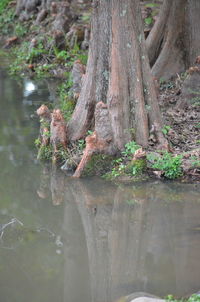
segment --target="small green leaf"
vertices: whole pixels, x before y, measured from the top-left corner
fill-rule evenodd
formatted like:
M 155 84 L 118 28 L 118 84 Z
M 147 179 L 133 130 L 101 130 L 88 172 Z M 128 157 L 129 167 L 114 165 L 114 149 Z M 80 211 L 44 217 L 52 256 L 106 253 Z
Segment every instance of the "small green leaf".
M 153 21 L 152 17 L 147 17 L 149 18 L 145 18 L 145 23 L 146 25 L 150 25 L 154 22 Z
M 148 3 L 144 6 L 146 7 L 153 8 L 158 6 L 158 4 L 154 3 Z

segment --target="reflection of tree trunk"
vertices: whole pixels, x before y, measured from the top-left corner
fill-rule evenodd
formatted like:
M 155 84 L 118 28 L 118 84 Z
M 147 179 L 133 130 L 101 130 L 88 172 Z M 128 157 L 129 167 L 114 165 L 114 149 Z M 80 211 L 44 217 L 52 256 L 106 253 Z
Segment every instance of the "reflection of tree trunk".
M 106 205 L 98 206 L 97 211 L 94 205 L 92 208 L 91 204 L 95 205 L 94 197 L 92 197 L 92 194 L 82 182 L 76 182 L 71 182 L 71 191 L 74 198 L 76 202 L 83 225 L 84 228 L 87 246 L 90 270 L 91 290 L 92 301 L 99 302 L 106 302 L 110 301 L 109 297 L 110 297 L 109 293 L 110 283 L 109 263 L 108 236 L 108 232 L 110 221 L 110 214 L 111 208 Z
M 70 180 L 66 195 L 67 202 L 65 216 L 66 250 L 66 284 L 74 297 L 74 285 L 70 282 L 77 283 L 75 279 L 88 289 L 82 292 L 89 297 L 88 290 L 91 290 L 91 301 L 96 302 L 109 302 L 117 299 L 121 296 L 130 294 L 137 291 L 142 291 L 163 296 L 171 292 L 175 294 L 188 293 L 190 275 L 189 273 L 187 283 L 181 276 L 187 273 L 186 269 L 189 262 L 194 269 L 197 282 L 199 271 L 195 267 L 198 257 L 195 251 L 181 248 L 187 243 L 186 231 L 190 220 L 185 220 L 184 213 L 185 208 L 184 203 L 177 203 L 177 191 L 165 184 L 146 184 L 116 188 L 107 186 L 100 183 L 76 181 Z M 90 279 L 91 289 L 88 283 L 81 283 L 81 279 L 77 275 L 80 268 L 80 275 L 86 274 L 85 279 Z M 176 196 L 174 203 L 170 198 Z M 82 269 L 83 261 L 87 266 Z M 66 286 L 66 298 L 69 292 Z M 179 194 L 181 200 L 184 192 Z M 112 203 L 114 198 L 114 206 Z M 79 301 L 75 299 L 71 301 Z
M 64 189 L 65 183 L 64 185 L 65 177 L 65 176 L 63 172 L 54 165 L 53 167 L 52 165 L 51 180 L 51 189 L 52 199 L 53 205 L 58 205 L 62 203 L 64 199 L 64 194 L 63 196 Z
M 86 239 L 81 217 L 77 208 L 76 197 L 74 190 L 70 190 L 70 185 L 71 184 L 67 183 L 67 189 L 65 195 L 64 221 L 63 228 L 63 238 L 65 243 L 64 248 L 64 261 L 65 259 L 64 268 L 64 302 L 91 301 L 90 292 L 90 284 L 89 263 Z
M 47 85 L 49 94 L 49 100 L 52 102 L 54 102 L 55 106 L 58 106 L 60 100 L 58 96 L 57 89 L 59 82 L 54 79 L 53 81 L 51 80 L 45 79 L 45 84 Z
M 49 195 L 49 183 L 50 175 L 49 177 L 50 171 L 50 167 L 48 165 L 44 165 L 41 170 L 40 180 L 39 184 L 39 188 L 37 189 L 37 193 L 40 198 L 43 199 L 47 198 Z
M 144 270 L 144 258 L 146 251 L 145 246 L 143 246 L 143 235 L 145 220 L 145 215 L 147 208 L 147 204 L 135 205 L 129 205 L 128 202 L 131 201 L 132 195 L 131 189 L 128 194 L 127 193 L 127 189 L 119 188 L 115 194 L 113 211 L 112 212 L 112 227 L 110 232 L 109 241 L 111 253 L 111 277 L 112 283 L 111 285 L 112 301 L 121 295 L 126 295 L 136 291 L 141 291 L 141 285 L 138 281 L 142 282 Z M 127 194 L 126 201 L 124 200 L 125 194 Z

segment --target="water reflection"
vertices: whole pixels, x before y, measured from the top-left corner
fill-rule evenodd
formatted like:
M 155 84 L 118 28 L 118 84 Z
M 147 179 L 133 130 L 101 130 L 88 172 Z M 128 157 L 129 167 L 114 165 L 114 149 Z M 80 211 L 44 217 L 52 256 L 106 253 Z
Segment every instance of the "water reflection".
M 66 245 L 64 245 L 65 261 L 72 263 L 65 266 L 65 285 L 66 299 L 70 295 L 70 301 L 76 301 L 82 297 L 82 301 L 87 301 L 90 295 L 90 301 L 114 301 L 121 296 L 135 292 L 142 291 L 163 296 L 172 293 L 179 296 L 194 292 L 199 289 L 200 267 L 199 261 L 200 237 L 199 219 L 200 205 L 199 195 L 200 190 L 196 185 L 184 184 L 161 183 L 157 182 L 125 186 L 115 186 L 98 179 L 78 180 L 63 177 L 61 182 L 55 180 L 55 171 L 51 175 L 50 183 L 54 182 L 54 191 L 50 185 L 53 204 L 59 204 L 55 202 L 55 192 L 64 192 L 64 220 L 63 225 Z M 82 276 L 78 282 L 79 289 L 85 288 L 87 294 L 84 300 L 82 290 L 77 290 L 76 278 Z M 89 280 L 89 284 L 85 287 L 85 280 Z M 76 279 L 71 279 L 74 273 Z
M 52 101 L 52 96 L 44 82 L 36 83 L 28 79 L 22 80 L 16 80 L 9 78 L 4 70 L 0 70 L 0 93 L 1 97 L 0 102 L 1 102 L 0 119 L 0 155 L 2 158 L 6 158 L 15 166 L 23 164 L 25 160 L 34 160 L 33 147 L 34 141 L 38 134 L 38 121 L 34 113 L 40 103 Z
M 89 184 L 78 181 L 72 181 L 67 190 L 70 190 L 77 207 L 83 226 L 86 240 L 89 263 L 92 301 L 113 301 L 121 296 L 137 291 L 143 291 L 164 296 L 170 292 L 179 295 L 183 295 L 199 288 L 200 269 L 199 258 L 199 244 L 200 232 L 193 234 L 193 227 L 198 225 L 200 206 L 198 202 L 199 190 L 189 185 L 176 185 L 174 188 L 167 184 L 143 184 L 133 187 L 105 188 L 105 184 L 97 182 Z M 171 188 L 179 197 L 181 201 L 172 201 L 168 193 Z M 70 213 L 66 211 L 66 223 Z M 94 186 L 99 187 L 98 194 Z
M 38 106 L 42 103 L 58 102 L 57 89 L 58 81 L 49 79 L 48 81 L 44 80 L 39 82 L 35 82 L 29 79 L 24 79 L 22 83 L 23 87 L 23 104 L 26 105 L 31 106 L 35 105 Z
M 30 81 L 31 80 L 26 80 L 24 87 L 24 94 L 23 92 L 24 97 L 26 97 L 30 95 L 31 93 L 37 89 L 37 87 L 34 82 Z

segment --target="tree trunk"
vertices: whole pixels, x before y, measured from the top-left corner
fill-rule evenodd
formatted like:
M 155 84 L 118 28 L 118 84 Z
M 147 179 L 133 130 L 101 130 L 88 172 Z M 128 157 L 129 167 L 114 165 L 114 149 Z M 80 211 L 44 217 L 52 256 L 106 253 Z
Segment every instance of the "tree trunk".
M 133 139 L 144 147 L 148 146 L 149 131 L 153 126 L 157 140 L 161 148 L 166 148 L 167 144 L 161 130 L 162 126 L 161 116 L 158 104 L 155 86 L 151 73 L 147 54 L 146 50 L 139 4 L 139 0 L 111 0 L 111 2 L 102 0 L 95 9 L 92 26 L 92 35 L 89 56 L 84 84 L 73 115 L 68 127 L 68 131 L 72 140 L 76 140 L 85 135 L 91 124 L 95 109 L 95 122 L 94 133 L 86 138 L 86 148 L 82 159 L 74 175 L 76 177 L 80 177 L 82 171 L 87 161 L 91 158 L 92 154 L 97 152 L 104 153 L 112 153 L 123 150 L 125 144 Z M 103 19 L 106 31 L 102 31 L 100 24 Z M 102 123 L 102 116 L 104 122 L 108 125 L 105 130 Z M 108 74 L 108 63 L 110 67 L 110 71 Z M 108 110 L 108 115 L 104 113 Z M 104 102 L 97 102 L 100 100 Z
M 162 78 L 166 80 L 175 75 L 184 71 L 192 65 L 194 64 L 196 58 L 200 53 L 200 41 L 195 37 L 198 37 L 200 33 L 200 21 L 199 17 L 200 9 L 200 4 L 199 0 L 179 0 L 173 1 L 167 0 L 163 5 L 158 19 L 153 28 L 146 42 L 148 49 L 149 58 L 151 63 L 154 63 L 152 70 L 153 75 L 158 78 Z M 163 26 L 165 22 L 167 26 Z M 169 15 L 167 20 L 167 14 Z M 161 40 L 162 44 L 160 45 Z
M 70 121 L 68 126 L 69 136 L 71 140 L 76 140 L 84 136 L 94 123 L 93 117 L 95 108 L 95 104 L 99 101 L 104 101 L 106 104 L 106 99 L 108 86 L 109 66 L 109 51 L 110 29 L 110 1 L 99 0 L 98 4 L 94 1 L 95 6 L 93 12 L 91 30 L 91 38 L 89 50 L 88 61 L 86 70 L 86 74 L 84 78 L 82 89 L 75 109 L 72 117 Z
M 139 53 L 141 49 L 139 45 L 143 39 L 141 33 L 137 32 L 135 26 L 137 21 L 136 16 L 140 7 L 136 6 L 134 10 L 132 10 L 130 1 L 121 3 L 121 1 L 113 0 L 112 3 L 112 37 L 111 60 L 111 71 L 109 87 L 108 101 L 112 128 L 114 135 L 114 140 L 117 147 L 121 150 L 126 142 L 131 141 L 131 128 L 135 128 L 135 135 L 138 142 L 144 146 L 147 146 L 148 140 L 148 120 L 145 108 L 145 103 L 143 91 L 141 58 Z
M 168 79 L 172 76 L 185 70 L 185 51 L 183 42 L 184 30 L 185 12 L 185 8 L 187 0 L 177 0 L 172 3 L 171 10 L 165 30 L 163 41 L 162 49 L 152 69 L 153 75 L 157 78 L 161 78 Z
M 186 13 L 187 13 L 186 17 L 185 26 L 185 37 L 186 57 L 187 61 L 186 62 L 186 67 L 189 68 L 189 67 L 194 65 L 196 59 L 200 54 L 200 39 L 198 38 L 200 35 L 200 17 L 199 19 L 200 11 L 200 1 L 198 0 L 188 0 L 186 8 Z
M 147 38 L 146 43 L 150 63 L 151 67 L 155 62 L 159 54 L 160 50 L 162 44 L 166 26 L 170 12 L 171 7 L 173 2 L 173 0 L 164 0 L 163 4 L 160 11 L 158 18 L 155 23 Z
M 91 120 L 94 114 L 95 104 L 101 100 L 108 103 L 109 114 L 114 140 L 113 142 L 117 149 L 122 150 L 125 144 L 133 138 L 139 143 L 144 146 L 148 145 L 149 126 L 155 122 L 161 127 L 160 113 L 157 103 L 157 97 L 153 81 L 151 75 L 147 55 L 144 47 L 144 38 L 141 18 L 140 14 L 139 1 L 133 1 L 127 0 L 122 2 L 117 0 L 110 1 L 100 1 L 94 11 L 92 23 L 91 42 L 88 61 L 84 83 L 78 102 L 71 120 L 68 125 L 70 137 L 73 141 L 84 136 L 91 125 Z M 110 35 L 110 27 L 112 27 L 112 39 L 110 49 L 108 43 Z M 108 63 L 110 66 L 110 73 L 108 73 Z M 134 137 L 131 136 L 134 131 Z
M 134 138 L 140 144 L 145 147 L 148 145 L 149 127 L 156 123 L 158 137 L 161 144 L 163 144 L 162 134 L 158 134 L 159 130 L 162 126 L 155 88 L 151 74 L 146 51 L 141 17 L 139 5 L 138 1 L 126 1 L 112 0 L 112 40 L 110 64 L 111 68 L 108 96 L 108 103 L 114 139 L 114 143 L 119 150 L 123 150 L 124 144 Z

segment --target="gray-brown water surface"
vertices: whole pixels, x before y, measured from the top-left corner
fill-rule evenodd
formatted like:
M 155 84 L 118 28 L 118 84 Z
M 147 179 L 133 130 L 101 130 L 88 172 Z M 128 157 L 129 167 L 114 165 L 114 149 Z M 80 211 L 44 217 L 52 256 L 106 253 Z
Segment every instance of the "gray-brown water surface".
M 47 85 L 35 83 L 30 80 L 17 81 L 8 77 L 5 72 L 1 70 L 0 75 L 0 222 L 0 302 L 61 302 L 109 302 L 118 300 L 121 296 L 140 291 L 163 296 L 169 293 L 180 296 L 192 293 L 200 289 L 200 187 L 193 184 L 163 183 L 156 182 L 117 186 L 96 178 L 74 180 L 64 175 L 62 171 L 53 169 L 46 165 L 40 165 L 36 160 L 36 151 L 33 143 L 38 133 L 38 121 L 32 117 L 38 105 L 48 100 L 53 101 L 52 92 L 49 93 Z

